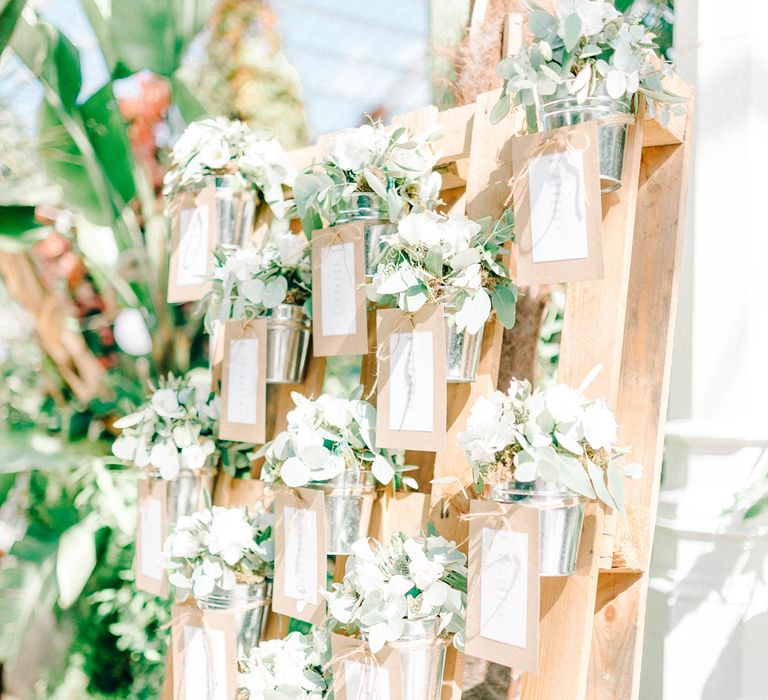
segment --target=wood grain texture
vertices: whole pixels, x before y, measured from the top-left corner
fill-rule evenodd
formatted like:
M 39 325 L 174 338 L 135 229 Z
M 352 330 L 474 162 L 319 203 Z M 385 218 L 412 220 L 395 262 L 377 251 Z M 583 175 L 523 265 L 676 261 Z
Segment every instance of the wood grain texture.
M 644 547 L 614 554 L 614 562 L 639 566 L 640 573 L 603 572 L 599 579 L 587 697 L 594 700 L 633 699 L 638 697 L 648 580 L 648 570 L 659 488 L 680 263 L 692 136 L 693 105 L 690 101 L 683 144 L 645 148 L 641 166 L 638 205 L 639 215 L 636 222 L 617 415 L 621 441 L 633 447 L 627 459 L 644 464 L 644 477 L 627 485 L 627 507 L 635 510 L 637 517 L 628 520 L 624 527 L 635 527 L 633 531 L 619 533 L 619 541 L 640 542 Z
M 642 121 L 628 129 L 622 186 L 617 192 L 603 196 L 603 227 L 604 279 L 567 284 L 565 315 L 557 380 L 577 388 L 596 365 L 604 368 L 586 392 L 590 396 L 604 398 L 614 410 L 617 402 L 630 269 L 642 141 Z M 572 577 L 542 579 L 542 611 L 539 673 L 524 675 L 522 700 L 580 700 L 586 693 L 599 566 L 606 533 L 602 507 L 592 503 L 592 523 L 584 527 L 579 552 L 581 569 Z

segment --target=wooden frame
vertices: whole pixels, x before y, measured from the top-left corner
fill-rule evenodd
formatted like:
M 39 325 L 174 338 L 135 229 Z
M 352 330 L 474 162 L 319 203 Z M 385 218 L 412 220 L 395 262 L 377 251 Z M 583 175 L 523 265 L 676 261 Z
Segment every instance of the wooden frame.
M 691 139 L 692 99 L 684 116 L 674 117 L 665 129 L 642 111 L 636 124 L 629 128 L 621 189 L 603 196 L 604 279 L 568 284 L 558 379 L 577 387 L 597 364 L 603 369 L 588 390 L 591 396 L 603 397 L 618 415 L 621 443 L 634 445 L 629 459 L 645 465 L 644 479 L 627 485 L 628 519 L 623 522 L 596 503 L 588 506 L 575 576 L 541 579 L 540 671 L 523 676 L 522 700 L 635 699 L 638 694 L 648 570 L 658 490 L 671 357 L 671 345 Z M 444 175 L 443 199 L 448 210 L 475 217 L 500 215 L 505 206 L 511 174 L 511 139 L 524 130 L 524 117 L 518 110 L 494 127 L 488 116 L 500 93 L 494 91 L 480 95 L 474 104 L 439 112 L 435 107 L 426 107 L 392 119 L 417 131 L 439 124 L 443 133 L 439 166 Z M 448 448 L 437 455 L 409 452 L 409 461 L 420 465 L 419 482 L 425 484 L 433 475 L 457 477 L 455 483 L 435 485 L 429 497 L 430 516 L 442 533 L 458 542 L 466 541 L 466 522 L 457 517 L 468 509 L 460 484 L 472 481 L 464 458 L 455 441 L 477 396 L 496 390 L 502 358 L 514 350 L 504 346 L 502 324 L 492 320 L 486 327 L 476 383 L 448 386 Z M 268 439 L 284 428 L 292 390 L 318 396 L 324 380 L 325 358 L 310 358 L 305 381 L 299 386 L 270 388 Z M 443 698 L 460 698 L 463 677 L 463 656 L 452 651 L 447 659 Z M 241 503 L 254 496 L 253 488 L 228 479 L 216 493 L 223 503 Z M 361 381 L 370 389 L 374 376 L 375 326 L 369 317 L 369 354 L 363 358 Z M 312 164 L 321 147 L 315 146 L 291 152 L 293 165 L 300 170 Z M 286 624 L 275 615 L 267 636 L 284 634 Z M 681 94 L 691 94 L 688 85 L 676 79 L 671 88 Z M 337 558 L 334 579 L 341 578 L 343 558 Z M 334 135 L 321 136 L 321 145 Z

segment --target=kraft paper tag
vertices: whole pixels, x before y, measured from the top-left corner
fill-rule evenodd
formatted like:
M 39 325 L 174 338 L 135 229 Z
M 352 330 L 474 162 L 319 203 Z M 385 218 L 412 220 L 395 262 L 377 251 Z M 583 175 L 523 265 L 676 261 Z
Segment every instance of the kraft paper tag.
M 174 700 L 233 700 L 237 693 L 237 653 L 235 619 L 231 611 L 221 610 L 200 610 L 193 604 L 172 606 L 171 642 L 172 652 Z
M 401 491 L 393 493 L 386 489 L 379 493 L 373 504 L 370 532 L 371 536 L 382 542 L 388 542 L 393 534 L 403 532 L 409 537 L 422 537 L 427 530 L 431 509 L 430 494 L 414 491 L 405 493 Z
M 162 565 L 164 560 L 163 549 L 168 529 L 167 516 L 167 482 L 163 479 L 146 479 L 140 478 L 137 483 L 138 495 L 134 569 L 135 573 L 135 582 L 138 589 L 163 598 L 167 595 L 167 575 Z
M 171 247 L 167 299 L 168 303 L 179 303 L 200 300 L 212 288 L 213 260 L 213 253 L 216 243 L 215 218 L 215 191 L 212 184 L 196 193 L 184 192 L 178 195 L 170 205 L 171 224 Z
M 230 322 L 225 323 L 222 369 L 221 416 L 218 439 L 260 444 L 265 442 L 266 424 L 266 347 L 267 339 L 266 318 Z
M 514 138 L 512 142 L 513 173 L 512 188 L 518 247 L 517 280 L 518 285 L 546 284 L 599 279 L 603 277 L 602 212 L 598 151 L 598 124 L 593 121 L 582 124 Z
M 428 305 L 415 314 L 408 314 L 398 309 L 379 310 L 377 314 L 378 362 L 378 380 L 376 446 L 434 452 L 444 450 L 446 446 L 446 418 L 447 396 L 445 326 L 442 306 Z
M 325 616 L 326 602 L 320 591 L 326 589 L 327 562 L 326 549 L 324 495 L 321 490 L 301 488 L 277 491 L 274 498 L 275 516 L 275 572 L 273 590 L 272 609 L 277 613 L 282 614 L 314 624 L 320 624 Z
M 354 222 L 313 233 L 312 241 L 313 337 L 314 356 L 363 355 L 368 352 L 365 281 L 365 252 L 363 226 L 361 222 Z
M 539 562 L 539 509 L 485 501 L 473 500 L 470 507 L 468 571 L 468 597 L 466 627 L 466 654 L 498 663 L 521 671 L 535 672 L 538 664 L 538 642 L 540 595 Z
M 385 645 L 376 655 L 371 652 L 365 641 L 333 633 L 331 638 L 334 699 L 339 700 L 400 700 L 404 697 L 401 678 L 400 654 L 396 647 Z

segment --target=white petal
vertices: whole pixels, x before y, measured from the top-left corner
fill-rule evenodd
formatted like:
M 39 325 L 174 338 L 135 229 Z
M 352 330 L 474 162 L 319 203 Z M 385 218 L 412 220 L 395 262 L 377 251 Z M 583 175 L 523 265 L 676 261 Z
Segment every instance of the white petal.
M 297 457 L 291 457 L 283 464 L 280 470 L 280 477 L 287 486 L 296 488 L 303 486 L 309 482 L 311 478 L 311 472 L 308 466 Z
M 395 473 L 391 463 L 383 456 L 379 453 L 375 458 L 372 464 L 371 470 L 374 476 L 380 483 L 385 485 L 390 483 Z

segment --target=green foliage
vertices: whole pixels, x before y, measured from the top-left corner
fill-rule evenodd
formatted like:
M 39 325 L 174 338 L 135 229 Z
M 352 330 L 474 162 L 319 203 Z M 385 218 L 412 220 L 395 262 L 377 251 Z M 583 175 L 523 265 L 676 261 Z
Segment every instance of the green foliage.
M 8 43 L 15 27 L 16 22 L 27 0 L 0 0 L 0 53 Z

